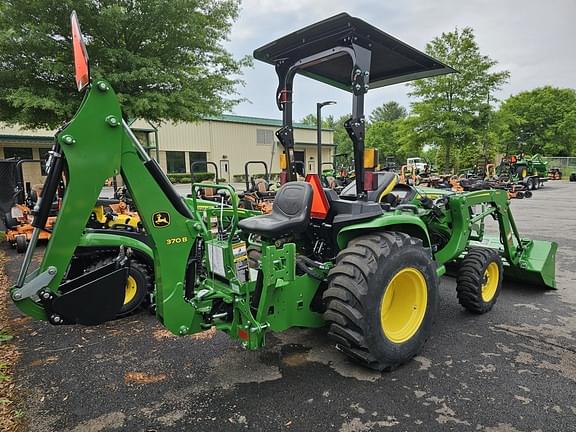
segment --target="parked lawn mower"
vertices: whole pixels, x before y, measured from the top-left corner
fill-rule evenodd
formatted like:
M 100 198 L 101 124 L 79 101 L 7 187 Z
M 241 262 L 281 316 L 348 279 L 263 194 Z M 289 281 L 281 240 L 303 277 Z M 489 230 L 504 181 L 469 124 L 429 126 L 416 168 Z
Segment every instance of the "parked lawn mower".
M 416 173 L 416 169 L 414 165 L 402 165 L 400 171 L 400 175 L 399 180 L 401 184 L 415 185 L 417 184 L 417 180 L 418 178 Z
M 33 232 L 33 228 L 31 224 L 33 219 L 30 208 L 23 204 L 16 204 L 9 213 L 6 214 L 5 219 L 5 227 L 6 225 L 5 235 L 6 241 L 14 247 L 18 253 L 24 253 L 27 248 L 28 242 L 31 238 Z M 50 237 L 50 230 L 52 229 L 56 219 L 56 216 L 51 216 L 47 219 L 46 228 L 39 236 L 39 241 L 47 241 Z
M 0 190 L 1 202 L 0 206 L 3 211 L 3 220 L 6 241 L 15 248 L 18 253 L 25 252 L 33 231 L 31 209 L 36 205 L 38 198 L 42 193 L 42 184 L 32 185 L 24 180 L 23 165 L 32 163 L 40 165 L 41 161 L 37 160 L 28 160 L 8 159 L 0 161 Z M 59 201 L 57 197 L 52 204 L 47 221 L 46 229 L 39 236 L 39 241 L 47 241 L 50 237 L 50 232 L 55 221 L 59 206 Z
M 218 185 L 219 181 L 219 173 L 217 164 L 215 162 L 207 161 L 193 161 L 190 167 L 192 184 L 196 183 L 196 173 L 197 175 L 196 167 L 206 167 L 211 166 L 214 170 L 214 181 L 202 181 L 206 186 L 196 190 L 192 187 L 191 193 L 196 192 L 198 198 L 203 200 L 219 202 L 222 200 L 222 196 L 218 194 L 219 188 L 213 185 Z
M 245 184 L 245 192 L 239 196 L 241 202 L 241 206 L 246 209 L 259 211 L 266 214 L 271 212 L 274 199 L 276 195 L 276 190 L 271 190 L 272 183 L 271 182 L 267 163 L 264 161 L 247 161 L 244 166 Z M 256 178 L 249 173 L 249 167 L 252 165 L 261 165 L 264 169 L 264 177 L 260 177 Z
M 439 277 L 445 273 L 446 264 L 462 259 L 457 284 L 457 296 L 463 307 L 477 314 L 491 310 L 500 292 L 504 273 L 528 282 L 554 287 L 555 243 L 521 238 L 513 220 L 505 190 L 488 190 L 458 194 L 450 193 L 434 201 L 415 198 L 409 202 L 384 205 L 369 198 L 387 199 L 389 185 L 379 193 L 378 174 L 364 169 L 364 163 L 355 163 L 355 192 L 346 199 L 322 187 L 318 175 L 308 175 L 305 182 L 297 181 L 292 116 L 294 78 L 298 73 L 352 92 L 352 115 L 345 125 L 354 147 L 354 161 L 364 161 L 364 96 L 368 89 L 453 72 L 449 67 L 356 18 L 342 13 L 286 36 L 254 51 L 255 58 L 275 66 L 279 81 L 276 100 L 284 121 L 277 135 L 285 152 L 285 182 L 278 191 L 271 214 L 254 216 L 238 209 L 238 195 L 229 185 L 213 185 L 228 190 L 231 205 L 217 204 L 200 208 L 196 190 L 207 185 L 194 184 L 190 200 L 180 198 L 155 160 L 151 159 L 122 118 L 121 106 L 109 82 L 102 79 L 91 81 L 79 27 L 74 13 L 72 17 L 78 88 L 86 92 L 83 102 L 73 119 L 57 133 L 44 192 L 34 219 L 34 232 L 18 278 L 10 296 L 25 314 L 57 324 L 98 324 L 114 318 L 123 304 L 123 288 L 139 253 L 146 249 L 153 258 L 157 318 L 169 331 L 183 336 L 216 327 L 252 350 L 264 346 L 266 333 L 283 331 L 291 327 L 329 327 L 328 334 L 343 352 L 365 366 L 380 370 L 392 369 L 418 355 L 431 331 L 437 313 Z M 87 240 L 83 229 L 104 179 L 120 171 L 141 216 L 147 239 L 123 234 L 120 252 L 90 271 L 77 275 L 70 273 L 70 262 L 75 250 Z M 44 228 L 57 185 L 66 166 L 64 202 L 39 269 L 28 273 L 40 230 Z M 476 228 L 487 216 L 497 219 L 501 233 L 492 240 Z
M 354 163 L 350 157 L 350 153 L 338 153 L 333 155 L 333 164 L 335 176 L 338 186 L 343 188 L 349 184 L 353 180 L 354 176 L 354 169 L 353 167 Z
M 448 182 L 451 186 L 451 190 L 455 192 L 476 191 L 490 189 L 498 189 L 507 191 L 508 197 L 510 199 L 515 199 L 532 198 L 532 193 L 523 183 L 517 183 L 495 179 L 467 178 L 461 178 L 457 176 L 452 176 Z
M 549 169 L 547 174 L 549 180 L 561 180 L 562 178 L 562 172 L 559 167 L 554 167 Z
M 323 186 L 324 187 L 336 190 L 341 187 L 338 182 L 337 179 L 338 174 L 335 167 L 334 162 L 322 162 L 322 170 L 320 174 L 321 181 Z
M 138 231 L 143 229 L 140 218 L 137 212 L 132 210 L 125 201 L 118 199 L 113 199 L 99 198 L 90 217 L 87 227 L 98 229 L 122 229 L 132 231 Z
M 384 158 L 384 162 L 381 167 L 383 171 L 390 171 L 394 172 L 398 169 L 398 165 L 397 158 L 393 156 L 388 156 Z

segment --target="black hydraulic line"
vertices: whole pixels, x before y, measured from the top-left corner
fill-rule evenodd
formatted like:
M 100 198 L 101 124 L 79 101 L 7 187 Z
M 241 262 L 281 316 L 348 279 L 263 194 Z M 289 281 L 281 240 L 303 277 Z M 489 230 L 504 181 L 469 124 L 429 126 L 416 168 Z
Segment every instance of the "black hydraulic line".
M 48 174 L 45 184 L 43 188 L 42 195 L 34 209 L 34 218 L 32 224 L 34 228 L 44 229 L 52 207 L 61 178 L 64 165 L 64 159 L 61 153 L 61 149 L 59 144 L 57 144 L 54 149 L 52 155 L 52 165 Z

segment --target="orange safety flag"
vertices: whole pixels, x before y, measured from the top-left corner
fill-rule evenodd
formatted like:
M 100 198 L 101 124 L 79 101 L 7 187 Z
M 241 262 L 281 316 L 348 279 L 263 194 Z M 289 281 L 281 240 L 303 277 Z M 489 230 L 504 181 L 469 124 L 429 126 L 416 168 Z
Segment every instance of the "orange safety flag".
M 330 207 L 325 193 L 322 186 L 319 176 L 316 174 L 308 174 L 305 181 L 312 185 L 313 193 L 312 206 L 311 213 L 311 217 L 317 219 L 325 219 L 328 213 Z
M 88 85 L 90 81 L 88 60 L 88 56 L 82 36 L 77 16 L 74 10 L 71 15 L 72 38 L 75 70 L 75 78 L 78 90 L 79 92 Z

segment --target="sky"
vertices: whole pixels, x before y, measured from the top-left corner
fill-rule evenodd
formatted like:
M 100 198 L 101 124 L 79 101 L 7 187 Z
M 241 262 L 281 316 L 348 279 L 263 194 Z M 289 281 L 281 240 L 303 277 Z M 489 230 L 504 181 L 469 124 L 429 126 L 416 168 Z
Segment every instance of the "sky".
M 251 55 L 254 49 L 296 30 L 342 12 L 358 17 L 418 49 L 424 51 L 427 42 L 444 33 L 468 26 L 474 29 L 480 52 L 500 62 L 493 70 L 510 70 L 511 79 L 495 97 L 502 99 L 519 92 L 546 85 L 576 88 L 576 0 L 395 0 L 243 0 L 239 18 L 234 24 L 226 47 L 237 57 Z M 282 118 L 275 104 L 276 76 L 273 66 L 254 60 L 254 66 L 244 73 L 245 86 L 238 88 L 240 95 L 249 100 L 240 104 L 233 110 L 233 114 L 271 118 Z M 337 104 L 323 108 L 323 115 L 345 115 L 351 111 L 351 98 L 348 93 L 303 77 L 297 77 L 294 86 L 294 118 L 299 119 L 316 111 L 316 101 L 335 100 Z M 407 94 L 409 89 L 404 83 L 372 90 L 366 97 L 366 115 L 383 103 L 394 100 L 408 108 L 412 99 Z

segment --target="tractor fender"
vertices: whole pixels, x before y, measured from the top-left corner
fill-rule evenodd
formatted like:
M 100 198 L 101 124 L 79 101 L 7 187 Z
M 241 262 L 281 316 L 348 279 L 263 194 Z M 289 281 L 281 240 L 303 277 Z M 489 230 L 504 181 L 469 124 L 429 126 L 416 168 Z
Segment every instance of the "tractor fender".
M 154 252 L 147 236 L 139 233 L 128 233 L 121 230 L 93 230 L 85 232 L 81 237 L 77 247 L 92 248 L 118 248 L 123 245 L 126 248 L 130 248 L 137 254 L 141 256 L 153 267 L 154 257 Z
M 367 232 L 381 230 L 403 232 L 417 238 L 421 239 L 425 247 L 429 247 L 431 243 L 427 228 L 423 221 L 418 216 L 409 214 L 396 212 L 373 219 L 369 221 L 347 226 L 340 230 L 337 235 L 337 242 L 339 249 L 344 249 L 350 240 Z

